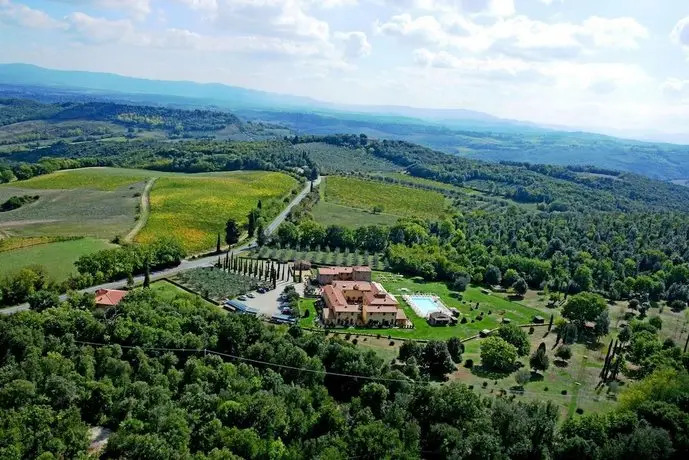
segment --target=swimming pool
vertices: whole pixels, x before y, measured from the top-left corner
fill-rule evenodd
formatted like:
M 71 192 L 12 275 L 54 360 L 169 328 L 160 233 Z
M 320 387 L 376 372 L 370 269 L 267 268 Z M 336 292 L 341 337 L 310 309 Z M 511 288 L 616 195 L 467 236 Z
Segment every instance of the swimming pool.
M 429 295 L 410 295 L 402 297 L 407 301 L 414 311 L 419 317 L 426 318 L 432 313 L 439 311 L 448 314 L 450 313 L 447 309 L 437 297 Z

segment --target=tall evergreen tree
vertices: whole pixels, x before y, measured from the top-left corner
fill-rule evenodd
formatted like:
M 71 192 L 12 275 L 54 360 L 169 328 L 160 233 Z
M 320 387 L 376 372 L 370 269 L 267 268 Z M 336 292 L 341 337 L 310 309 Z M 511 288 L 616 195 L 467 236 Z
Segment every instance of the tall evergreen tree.
M 220 233 L 218 233 L 217 238 L 216 249 L 216 253 L 218 253 L 218 255 L 221 251 L 221 240 Z
M 239 241 L 240 231 L 239 227 L 234 219 L 230 219 L 226 222 L 225 231 L 225 239 L 227 244 L 231 246 L 235 244 Z
M 143 288 L 145 288 L 146 289 L 150 287 L 150 265 L 148 260 L 147 258 L 144 265 L 145 275 L 144 274 Z

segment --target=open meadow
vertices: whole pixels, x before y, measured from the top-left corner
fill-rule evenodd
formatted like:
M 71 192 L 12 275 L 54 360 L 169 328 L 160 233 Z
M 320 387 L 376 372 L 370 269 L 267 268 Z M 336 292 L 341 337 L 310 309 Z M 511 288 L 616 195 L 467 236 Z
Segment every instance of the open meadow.
M 92 238 L 82 238 L 69 241 L 55 242 L 0 252 L 0 277 L 10 274 L 28 266 L 37 265 L 44 267 L 49 277 L 58 282 L 66 280 L 70 274 L 76 273 L 74 262 L 81 256 L 115 246 L 105 241 Z
M 392 224 L 402 217 L 440 218 L 445 215 L 447 200 L 441 193 L 380 182 L 349 177 L 335 176 L 328 176 L 320 186 L 322 199 L 315 207 L 313 211 L 314 218 L 325 225 L 334 224 L 353 226 L 380 224 Z M 374 213 L 374 207 L 380 208 Z
M 296 180 L 285 174 L 274 172 L 234 172 L 211 175 L 188 175 L 162 176 L 155 183 L 151 192 L 150 201 L 151 212 L 148 220 L 142 231 L 135 237 L 137 242 L 149 242 L 162 235 L 177 237 L 189 254 L 215 248 L 218 233 L 223 234 L 226 221 L 233 217 L 241 226 L 246 223 L 248 213 L 261 199 L 264 211 L 277 213 L 283 205 L 282 200 L 297 184 Z
M 39 199 L 35 202 L 12 211 L 0 213 L 0 238 L 13 236 L 22 237 L 88 236 L 98 238 L 111 239 L 118 235 L 126 234 L 135 223 L 137 211 L 145 184 L 147 171 L 139 171 L 135 174 L 124 170 L 113 175 L 110 168 L 92 168 L 84 170 L 64 171 L 34 178 L 29 180 L 0 185 L 0 203 L 13 196 L 38 195 Z

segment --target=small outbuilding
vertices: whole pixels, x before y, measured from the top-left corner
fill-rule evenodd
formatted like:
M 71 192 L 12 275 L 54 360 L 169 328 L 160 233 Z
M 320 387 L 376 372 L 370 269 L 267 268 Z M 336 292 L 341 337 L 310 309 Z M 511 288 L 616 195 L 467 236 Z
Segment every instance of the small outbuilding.
M 541 316 L 534 316 L 533 319 L 533 323 L 538 324 L 543 324 L 545 323 L 545 319 Z

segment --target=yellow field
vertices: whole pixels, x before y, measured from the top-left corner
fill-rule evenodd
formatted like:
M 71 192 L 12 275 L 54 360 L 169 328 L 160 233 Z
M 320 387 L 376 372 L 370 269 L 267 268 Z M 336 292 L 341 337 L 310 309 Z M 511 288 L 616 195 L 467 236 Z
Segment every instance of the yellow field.
M 246 223 L 248 213 L 261 199 L 264 209 L 279 207 L 277 203 L 295 186 L 296 180 L 282 173 L 266 172 L 243 172 L 201 177 L 160 177 L 153 187 L 150 198 L 151 212 L 145 227 L 136 237 L 137 242 L 149 242 L 162 235 L 173 236 L 180 240 L 189 254 L 214 249 L 218 232 L 224 240 L 224 227 L 227 220 L 233 217 L 241 226 Z M 272 207 L 269 200 L 274 200 Z
M 112 191 L 124 186 L 144 181 L 147 176 L 157 175 L 156 173 L 145 171 L 119 170 L 112 168 L 88 168 L 84 169 L 60 171 L 51 174 L 35 177 L 28 180 L 10 184 L 15 187 L 34 189 L 88 189 L 106 191 Z
M 370 211 L 375 206 L 382 206 L 384 214 L 403 217 L 439 218 L 445 213 L 446 201 L 444 196 L 437 192 L 347 177 L 335 176 L 330 176 L 326 178 L 325 191 L 325 201 L 339 205 Z

